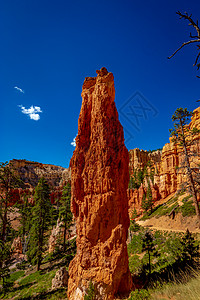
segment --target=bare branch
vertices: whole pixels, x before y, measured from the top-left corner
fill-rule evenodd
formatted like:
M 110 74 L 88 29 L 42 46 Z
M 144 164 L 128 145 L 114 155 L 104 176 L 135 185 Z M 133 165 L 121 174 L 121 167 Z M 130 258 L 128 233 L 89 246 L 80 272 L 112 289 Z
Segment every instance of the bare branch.
M 199 52 L 196 58 L 195 62 L 193 66 L 195 66 L 197 63 L 200 56 L 200 52 Z M 199 69 L 198 65 L 197 68 Z M 199 45 L 198 46 L 199 48 Z
M 193 36 L 190 32 L 190 37 L 193 38 L 198 38 L 198 36 Z
M 177 13 L 180 17 L 181 20 L 183 18 L 190 21 L 189 26 L 193 26 L 196 30 L 198 35 L 199 41 L 200 39 L 200 29 L 198 25 L 198 19 L 196 23 L 194 21 L 191 17 L 193 16 L 191 15 L 189 16 L 186 11 L 185 15 L 184 13 L 183 15 L 179 10 Z
M 193 39 L 183 43 L 172 55 L 167 58 L 170 59 L 179 51 L 185 46 L 191 44 L 191 43 L 195 43 L 199 42 L 200 44 L 200 28 L 198 24 L 198 19 L 196 22 L 192 19 L 192 15 L 188 15 L 188 14 L 186 11 L 184 14 L 179 11 L 177 12 L 176 12 L 179 16 L 181 20 L 182 18 L 189 21 L 190 23 L 187 25 L 194 27 L 197 33 L 197 35 L 192 35 L 190 31 L 190 38 L 192 38 Z M 196 46 L 199 48 L 199 52 L 196 58 L 195 62 L 193 66 L 197 66 L 197 70 L 199 70 L 200 66 L 200 62 L 199 64 L 197 64 L 200 56 L 200 45 Z M 197 76 L 197 78 L 200 78 L 200 76 Z
M 170 59 L 181 49 L 186 45 L 196 42 L 200 42 L 200 39 L 196 39 L 198 40 L 191 40 L 187 42 L 184 42 L 173 54 L 169 57 L 167 58 Z

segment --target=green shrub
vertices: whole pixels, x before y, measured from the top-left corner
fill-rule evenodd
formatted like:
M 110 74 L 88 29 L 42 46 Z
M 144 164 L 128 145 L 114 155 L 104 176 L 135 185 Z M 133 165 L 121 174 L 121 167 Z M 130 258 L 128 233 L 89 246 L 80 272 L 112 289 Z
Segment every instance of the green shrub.
M 150 298 L 150 294 L 148 290 L 144 289 L 139 290 L 137 289 L 131 292 L 129 300 L 145 300 Z
M 128 247 L 128 251 L 129 255 L 132 254 L 137 254 L 135 253 L 139 254 L 142 253 L 142 232 L 140 232 L 138 233 L 133 235 L 131 242 L 129 243 L 127 249 Z
M 130 223 L 130 228 L 129 228 L 131 232 L 138 232 L 140 230 L 141 226 L 134 221 L 136 220 L 131 220 Z
M 138 255 L 135 254 L 135 255 L 129 257 L 129 269 L 132 274 L 140 272 L 140 271 L 142 267 L 142 261 L 139 259 Z

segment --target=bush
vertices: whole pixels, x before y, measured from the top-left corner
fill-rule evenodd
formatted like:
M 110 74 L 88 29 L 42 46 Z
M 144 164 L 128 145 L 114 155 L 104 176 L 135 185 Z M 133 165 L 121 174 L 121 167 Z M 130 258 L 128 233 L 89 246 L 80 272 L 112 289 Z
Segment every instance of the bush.
M 134 234 L 131 241 L 128 245 L 128 251 L 129 255 L 132 254 L 136 254 L 136 253 L 138 254 L 142 253 L 142 232 L 137 233 L 139 234 Z
M 129 261 L 129 269 L 132 274 L 134 274 L 135 272 L 135 274 L 140 272 L 142 267 L 142 262 L 139 258 L 138 255 L 134 254 L 136 255 L 130 256 Z
M 134 221 L 136 220 L 131 220 L 130 223 L 130 231 L 133 232 L 138 232 L 140 230 L 141 226 Z
M 137 289 L 131 292 L 129 300 L 145 300 L 150 298 L 150 294 L 148 290 L 144 289 L 139 290 Z

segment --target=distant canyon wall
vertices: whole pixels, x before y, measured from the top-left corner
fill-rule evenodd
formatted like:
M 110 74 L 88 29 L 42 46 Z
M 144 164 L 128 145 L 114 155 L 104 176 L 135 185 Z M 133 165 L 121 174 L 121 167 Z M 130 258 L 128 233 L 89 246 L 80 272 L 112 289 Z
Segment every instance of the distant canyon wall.
M 14 159 L 9 162 L 12 166 L 15 172 L 26 185 L 26 186 L 31 188 L 36 186 L 40 178 L 43 177 L 47 180 L 50 186 L 55 187 L 62 186 L 68 182 L 70 178 L 70 170 L 71 169 L 62 167 L 49 164 L 43 164 L 38 162 L 34 162 L 22 159 L 20 160 Z
M 51 193 L 50 195 L 52 204 L 61 198 L 63 186 L 65 186 L 67 182 L 71 181 L 71 172 L 69 168 L 66 168 L 49 164 L 43 164 L 38 162 L 34 162 L 23 159 L 12 159 L 9 163 L 12 167 L 16 176 L 20 178 L 23 184 L 21 188 L 16 188 L 10 191 L 11 196 L 10 205 L 14 204 L 18 201 L 23 201 L 24 196 L 27 196 L 30 202 L 33 202 L 34 189 L 37 185 L 40 178 L 43 177 L 46 179 L 51 189 Z

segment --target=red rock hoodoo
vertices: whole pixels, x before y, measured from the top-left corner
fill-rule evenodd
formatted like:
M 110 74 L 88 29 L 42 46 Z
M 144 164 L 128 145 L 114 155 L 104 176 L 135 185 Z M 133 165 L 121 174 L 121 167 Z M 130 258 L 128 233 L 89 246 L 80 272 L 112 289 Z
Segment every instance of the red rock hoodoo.
M 77 254 L 70 264 L 69 269 L 68 298 L 74 300 L 83 299 L 91 280 L 94 285 L 97 293 L 97 299 L 113 300 L 116 293 L 123 293 L 129 291 L 132 285 L 131 276 L 128 267 L 128 258 L 126 242 L 129 224 L 128 209 L 127 190 L 129 178 L 129 173 L 128 169 L 129 157 L 128 152 L 124 144 L 124 138 L 123 129 L 118 119 L 118 115 L 114 101 L 115 96 L 114 81 L 113 74 L 108 72 L 105 67 L 96 73 L 98 74 L 96 78 L 89 77 L 85 79 L 82 91 L 82 105 L 78 123 L 78 135 L 76 139 L 76 148 L 70 163 L 71 167 L 71 182 L 72 198 L 71 208 L 76 220 L 77 230 Z

